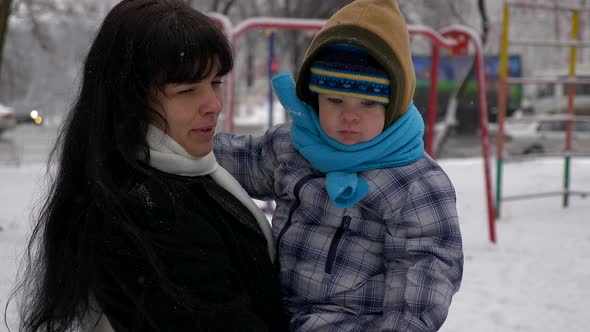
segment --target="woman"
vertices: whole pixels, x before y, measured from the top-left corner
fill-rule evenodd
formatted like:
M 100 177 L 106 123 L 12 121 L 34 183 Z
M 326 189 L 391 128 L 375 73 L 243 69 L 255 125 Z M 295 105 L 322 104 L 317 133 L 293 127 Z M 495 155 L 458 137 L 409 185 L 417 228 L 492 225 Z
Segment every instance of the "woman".
M 278 285 L 271 260 L 272 246 L 268 221 L 235 180 L 216 163 L 211 151 L 218 116 L 221 111 L 223 78 L 233 67 L 232 51 L 227 39 L 211 19 L 178 0 L 124 0 L 112 9 L 102 24 L 85 60 L 80 91 L 49 160 L 56 173 L 28 247 L 29 255 L 25 280 L 21 286 L 24 293 L 20 328 L 24 331 L 44 331 L 97 330 L 109 322 L 114 331 L 281 331 L 287 329 L 279 301 Z

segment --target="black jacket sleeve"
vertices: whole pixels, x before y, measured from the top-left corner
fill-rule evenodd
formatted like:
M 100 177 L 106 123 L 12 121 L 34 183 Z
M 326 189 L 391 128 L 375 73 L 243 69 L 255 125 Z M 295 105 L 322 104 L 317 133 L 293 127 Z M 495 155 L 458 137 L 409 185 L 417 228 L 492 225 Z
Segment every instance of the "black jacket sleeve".
M 207 206 L 202 199 L 185 199 L 183 190 L 161 190 L 157 187 L 139 187 L 138 194 L 132 193 L 126 205 L 129 209 L 130 221 L 123 221 L 106 234 L 104 252 L 100 260 L 101 272 L 97 288 L 96 297 L 116 331 L 266 331 L 269 327 L 253 312 L 251 295 L 246 291 L 239 272 L 235 268 L 231 251 L 224 234 L 227 230 L 215 213 L 215 207 Z

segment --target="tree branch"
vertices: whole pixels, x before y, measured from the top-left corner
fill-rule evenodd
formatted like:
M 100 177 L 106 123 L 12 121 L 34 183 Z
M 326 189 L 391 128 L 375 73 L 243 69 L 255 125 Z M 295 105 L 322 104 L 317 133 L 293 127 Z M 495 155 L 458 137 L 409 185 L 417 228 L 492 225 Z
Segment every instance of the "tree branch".
M 229 11 L 235 2 L 235 0 L 230 0 L 226 2 L 224 7 L 221 13 L 225 15 L 228 15 Z
M 11 6 L 12 0 L 0 0 L 0 69 L 2 62 L 5 39 L 8 29 L 8 23 L 11 11 Z
M 48 41 L 48 37 L 46 36 L 36 15 L 35 10 L 35 3 L 31 0 L 21 0 L 23 4 L 27 7 L 27 12 L 32 25 L 32 34 L 35 39 L 39 42 L 40 47 L 44 50 L 48 51 L 52 49 L 51 45 Z
M 457 1 L 455 0 L 450 0 L 450 8 L 453 15 L 459 19 L 459 23 L 464 24 L 465 24 L 466 21 L 460 12 L 457 7 Z

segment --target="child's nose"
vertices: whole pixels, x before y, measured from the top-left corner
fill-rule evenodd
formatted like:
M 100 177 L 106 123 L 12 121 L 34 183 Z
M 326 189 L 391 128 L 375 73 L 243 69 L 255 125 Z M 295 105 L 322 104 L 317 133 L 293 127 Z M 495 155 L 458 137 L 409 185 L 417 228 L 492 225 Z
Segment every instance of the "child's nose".
M 359 117 L 358 111 L 357 111 L 350 107 L 346 107 L 343 112 L 342 115 L 343 120 L 348 121 L 356 121 L 360 118 Z

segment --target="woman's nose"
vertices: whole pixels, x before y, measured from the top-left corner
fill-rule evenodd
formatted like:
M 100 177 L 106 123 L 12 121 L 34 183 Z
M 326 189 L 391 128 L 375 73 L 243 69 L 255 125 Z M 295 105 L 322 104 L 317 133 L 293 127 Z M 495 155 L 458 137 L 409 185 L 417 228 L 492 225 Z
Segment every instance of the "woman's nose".
M 212 89 L 209 90 L 205 96 L 201 97 L 205 99 L 202 102 L 201 112 L 204 114 L 217 113 L 221 113 L 223 106 L 222 94 L 218 94 Z

